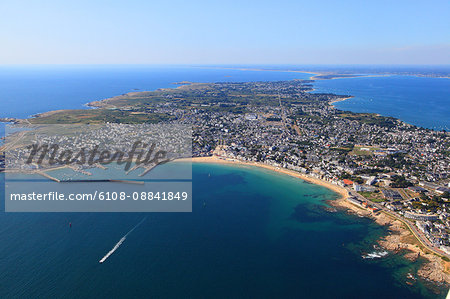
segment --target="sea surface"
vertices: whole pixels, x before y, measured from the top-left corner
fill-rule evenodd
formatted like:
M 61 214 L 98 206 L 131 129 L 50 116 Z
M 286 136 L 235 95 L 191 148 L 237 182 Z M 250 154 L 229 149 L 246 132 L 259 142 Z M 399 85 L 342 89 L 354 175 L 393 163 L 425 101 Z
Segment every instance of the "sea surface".
M 407 76 L 391 75 L 389 76 L 381 76 L 365 77 L 347 78 L 328 80 L 317 80 L 313 85 L 316 93 L 331 93 L 354 96 L 353 98 L 333 104 L 336 108 L 347 111 L 377 113 L 386 116 L 391 116 L 397 118 L 414 125 L 435 130 L 450 130 L 450 78 L 438 78 Z
M 426 288 L 426 282 L 418 280 L 411 286 L 407 284 L 407 273 L 414 273 L 423 261 L 410 262 L 398 255 L 387 253 L 376 246 L 376 240 L 386 234 L 386 228 L 377 225 L 368 219 L 330 210 L 327 201 L 336 199 L 337 194 L 325 188 L 285 175 L 253 167 L 194 163 L 193 168 L 193 213 L 0 213 L 0 298 L 38 298 L 42 297 L 87 298 L 118 298 L 122 297 L 147 298 L 299 298 L 351 297 L 366 298 L 445 298 L 445 290 Z M 129 232 L 125 240 L 103 263 L 98 262 Z
M 387 253 L 376 246 L 376 240 L 387 233 L 386 229 L 375 224 L 370 220 L 349 215 L 342 211 L 330 212 L 325 201 L 335 199 L 337 195 L 322 187 L 260 169 L 220 165 L 194 164 L 193 169 L 193 213 L 0 213 L 0 298 L 17 297 L 170 297 L 174 298 L 187 297 L 304 297 L 427 298 L 446 297 L 442 289 L 419 280 L 411 286 L 407 284 L 407 274 L 415 272 L 423 261 L 410 262 L 398 255 Z M 228 69 L 155 66 L 54 66 L 12 67 L 0 66 L 0 117 L 24 117 L 55 109 L 88 109 L 82 104 L 128 92 L 177 86 L 171 83 L 182 81 L 203 82 L 285 80 L 310 78 L 310 74 L 289 72 L 232 70 Z M 448 79 L 389 76 L 316 81 L 316 92 L 331 92 L 354 95 L 354 99 L 335 104 L 339 108 L 356 111 L 352 105 L 385 115 L 396 116 L 410 123 L 431 128 L 448 127 Z M 97 263 L 120 239 L 145 218 L 145 220 L 130 233 L 120 247 L 102 264 Z M 375 110 L 389 105 L 385 112 Z M 442 291 L 438 296 L 433 291 Z
M 0 111 L 0 117 L 9 117 L 24 118 L 47 111 L 61 109 L 87 109 L 84 104 L 129 92 L 155 90 L 160 88 L 177 87 L 173 83 L 182 81 L 201 82 L 226 82 L 290 80 L 295 79 L 309 79 L 313 74 L 283 71 L 263 71 L 214 67 L 165 66 L 111 65 L 72 65 L 70 66 L 0 66 L 0 104 L 4 107 Z M 375 75 L 370 77 L 349 78 L 329 80 L 317 80 L 313 85 L 317 92 L 333 93 L 354 96 L 354 98 L 334 104 L 337 108 L 356 112 L 369 112 L 396 117 L 411 124 L 437 130 L 450 129 L 450 79 L 392 75 L 388 76 Z M 335 71 L 346 72 L 345 68 L 340 68 Z M 288 65 L 279 68 L 290 69 Z M 402 67 L 397 71 L 405 71 Z
M 87 109 L 83 105 L 87 103 L 135 91 L 151 91 L 160 88 L 178 87 L 174 83 L 183 81 L 198 82 L 226 82 L 265 81 L 303 79 L 309 78 L 312 74 L 285 72 L 273 72 L 247 71 L 228 69 L 170 66 L 88 66 L 0 66 L 0 105 L 4 108 L 0 110 L 0 117 L 26 118 L 35 114 L 58 109 Z

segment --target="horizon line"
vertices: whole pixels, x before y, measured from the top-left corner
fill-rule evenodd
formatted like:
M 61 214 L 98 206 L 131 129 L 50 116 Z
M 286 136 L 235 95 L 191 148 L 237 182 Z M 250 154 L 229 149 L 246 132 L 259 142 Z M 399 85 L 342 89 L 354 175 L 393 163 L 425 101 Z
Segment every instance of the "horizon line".
M 399 63 L 395 64 L 383 63 L 363 63 L 365 64 L 357 63 L 341 63 L 272 63 L 207 63 L 203 64 L 199 63 L 0 63 L 0 67 L 3 66 L 440 66 L 444 67 L 446 66 L 450 67 L 450 63 L 446 64 L 415 64 Z

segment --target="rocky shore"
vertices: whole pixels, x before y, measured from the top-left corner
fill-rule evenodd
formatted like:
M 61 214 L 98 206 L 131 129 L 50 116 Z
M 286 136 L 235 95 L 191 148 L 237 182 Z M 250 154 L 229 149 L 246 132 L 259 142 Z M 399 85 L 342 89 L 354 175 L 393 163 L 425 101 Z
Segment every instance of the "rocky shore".
M 400 221 L 382 212 L 379 212 L 374 214 L 370 211 L 360 208 L 341 198 L 334 201 L 330 201 L 330 204 L 336 207 L 343 208 L 352 213 L 365 217 L 371 218 L 379 225 L 387 226 L 391 233 L 377 242 L 384 248 L 394 253 L 403 254 L 405 258 L 414 261 L 421 256 L 427 260 L 419 270 L 417 274 L 424 279 L 439 283 L 450 284 L 450 262 L 445 261 L 440 257 L 424 248 L 405 225 Z
M 403 254 L 405 258 L 414 261 L 420 257 L 424 258 L 427 260 L 418 271 L 417 275 L 426 280 L 450 285 L 450 262 L 445 261 L 440 257 L 423 247 L 406 226 L 400 221 L 382 212 L 374 213 L 368 210 L 358 207 L 346 200 L 348 193 L 344 188 L 319 179 L 310 177 L 291 170 L 271 166 L 261 163 L 247 162 L 220 158 L 215 156 L 211 157 L 199 157 L 187 160 L 194 162 L 212 163 L 237 164 L 261 167 L 303 179 L 315 184 L 321 185 L 334 191 L 342 196 L 337 200 L 329 201 L 329 204 L 337 208 L 342 208 L 356 215 L 373 219 L 377 224 L 388 227 L 391 233 L 378 241 L 379 245 L 391 252 L 399 254 Z

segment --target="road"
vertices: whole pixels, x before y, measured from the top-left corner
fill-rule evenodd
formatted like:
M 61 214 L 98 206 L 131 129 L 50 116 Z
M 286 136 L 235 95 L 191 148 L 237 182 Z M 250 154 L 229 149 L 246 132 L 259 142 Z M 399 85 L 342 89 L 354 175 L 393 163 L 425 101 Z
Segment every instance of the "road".
M 400 221 L 405 224 L 420 243 L 426 248 L 432 252 L 442 257 L 445 257 L 450 259 L 450 255 L 446 253 L 440 249 L 434 246 L 422 232 L 418 230 L 414 224 L 409 220 L 405 218 L 400 216 L 393 212 L 387 209 L 382 205 L 378 203 L 369 202 L 374 206 L 386 214 Z M 370 202 L 358 193 L 354 193 L 350 190 L 348 190 L 349 194 L 357 197 L 362 200 Z

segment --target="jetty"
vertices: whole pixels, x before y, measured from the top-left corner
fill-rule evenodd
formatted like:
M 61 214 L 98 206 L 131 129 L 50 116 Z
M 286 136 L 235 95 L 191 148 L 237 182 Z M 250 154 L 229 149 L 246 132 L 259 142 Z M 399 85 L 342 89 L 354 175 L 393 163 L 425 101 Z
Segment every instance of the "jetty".
M 46 178 L 59 183 L 98 183 L 107 182 L 120 183 L 135 184 L 142 185 L 146 183 L 143 181 L 124 180 L 116 179 L 73 179 L 61 180 L 54 177 L 53 177 L 47 173 L 42 171 L 36 171 L 36 173 L 45 177 Z
M 60 183 L 62 181 L 58 179 L 53 177 L 46 173 L 42 171 L 39 171 L 35 172 L 53 181 Z
M 119 183 L 138 184 L 142 185 L 146 183 L 143 181 L 122 180 L 108 179 L 88 179 L 74 180 L 71 179 L 67 180 L 57 180 L 57 182 L 62 183 L 93 183 L 112 182 Z

